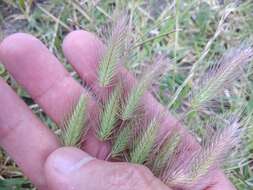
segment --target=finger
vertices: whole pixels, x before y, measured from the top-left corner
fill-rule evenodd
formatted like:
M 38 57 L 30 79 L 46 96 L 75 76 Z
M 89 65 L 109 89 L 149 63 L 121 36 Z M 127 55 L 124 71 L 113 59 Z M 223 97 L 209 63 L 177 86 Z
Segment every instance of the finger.
M 68 34 L 65 38 L 63 42 L 63 48 L 64 54 L 69 61 L 78 73 L 82 78 L 88 85 L 93 86 L 92 84 L 97 82 L 97 69 L 99 62 L 100 59 L 104 51 L 104 44 L 93 34 L 92 33 L 81 30 L 77 30 Z
M 7 69 L 13 76 L 28 92 L 31 96 L 55 122 L 59 125 L 63 123 L 65 116 L 69 114 L 73 105 L 77 100 L 81 93 L 83 93 L 89 98 L 88 105 L 88 111 L 93 117 L 91 121 L 91 125 L 95 125 L 96 117 L 98 112 L 98 107 L 87 91 L 85 91 L 83 87 L 73 79 L 63 66 L 49 51 L 39 40 L 32 36 L 27 34 L 19 33 L 20 34 L 15 34 L 8 37 L 3 41 L 0 47 L 0 58 Z M 95 156 L 99 157 L 106 154 L 104 150 L 108 146 L 95 139 L 94 131 L 90 131 L 85 145 L 86 151 Z
M 97 160 L 85 153 L 78 149 L 72 148 L 61 148 L 56 151 L 50 155 L 46 163 L 45 168 L 46 178 L 50 188 L 54 190 L 62 189 L 61 190 L 81 189 L 104 190 L 116 190 L 120 189 L 129 190 L 147 190 L 151 189 L 164 190 L 168 190 L 170 189 L 152 175 L 152 173 L 146 168 L 141 166 L 133 165 L 125 163 L 111 163 L 103 161 Z
M 94 35 L 90 33 L 85 31 L 80 30 L 72 32 L 64 39 L 63 46 L 63 50 L 64 54 L 69 61 L 75 69 L 87 84 L 96 92 L 100 92 L 100 96 L 107 93 L 102 91 L 105 90 L 100 87 L 97 81 L 97 72 L 99 64 L 99 61 L 103 53 L 105 48 L 101 41 Z M 144 98 L 145 102 L 143 104 L 144 109 L 146 114 L 148 118 L 152 118 L 159 113 L 166 113 L 163 121 L 161 126 L 159 136 L 169 135 L 175 128 L 179 128 L 183 134 L 183 136 L 189 136 L 187 139 L 192 142 L 193 146 L 192 149 L 196 149 L 200 147 L 196 142 L 194 138 L 190 137 L 190 136 L 179 124 L 178 120 L 174 117 L 159 103 L 156 100 L 150 93 L 146 93 Z M 136 81 L 132 74 L 123 69 L 120 70 L 120 74 L 124 79 L 125 84 L 124 87 L 129 87 L 133 85 L 130 85 L 136 82 Z
M 99 62 L 105 48 L 99 39 L 94 35 L 88 32 L 79 30 L 70 33 L 65 39 L 63 44 L 63 48 L 64 54 L 69 61 L 78 73 L 95 92 L 101 92 L 102 90 L 97 82 L 97 73 Z M 190 147 L 188 150 L 190 154 L 200 148 L 200 146 L 194 137 L 184 128 L 181 125 L 176 118 L 153 97 L 150 93 L 146 93 L 144 98 L 144 102 L 143 106 L 147 117 L 151 118 L 160 113 L 166 113 L 161 125 L 159 132 L 159 137 L 168 136 L 174 129 L 178 129 L 181 134 L 183 143 L 181 144 L 186 144 Z M 130 84 L 135 82 L 134 77 L 128 72 L 125 69 L 120 70 L 120 74 L 125 78 L 124 82 L 128 82 L 127 86 L 133 86 Z
M 25 104 L 12 90 L 4 81 L 0 79 L 0 146 L 4 148 L 8 153 L 16 162 L 22 170 L 26 176 L 28 176 L 35 185 L 39 188 L 43 189 L 47 189 L 45 182 L 44 170 L 43 169 L 45 161 L 48 155 L 59 147 L 59 144 L 56 138 L 48 128 L 43 125 L 29 109 Z
M 220 170 L 216 170 L 216 171 L 212 173 L 213 179 L 212 177 L 212 182 L 210 184 L 208 188 L 205 189 L 207 190 L 221 190 L 219 189 L 226 190 L 236 190 L 234 186 L 232 184 Z
M 72 79 L 68 72 L 40 41 L 34 37 L 27 34 L 19 33 L 7 37 L 2 43 L 0 47 L 0 56 L 1 60 L 7 69 L 12 75 L 28 92 L 31 96 L 56 123 L 61 123 L 64 115 L 66 115 L 71 108 L 71 105 L 77 96 L 78 98 L 82 89 L 80 85 Z

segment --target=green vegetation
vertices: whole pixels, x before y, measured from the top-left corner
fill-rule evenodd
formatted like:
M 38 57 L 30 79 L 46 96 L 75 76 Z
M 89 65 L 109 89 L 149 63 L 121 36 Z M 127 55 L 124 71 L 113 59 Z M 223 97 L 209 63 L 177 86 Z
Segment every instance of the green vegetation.
M 64 128 L 62 132 L 61 138 L 62 140 L 62 144 L 66 146 L 77 146 L 79 147 L 83 136 L 85 136 L 88 130 L 87 124 L 85 123 L 86 121 L 87 115 L 86 111 L 87 103 L 86 97 L 82 94 L 79 99 L 72 112 L 68 118 L 66 119 Z

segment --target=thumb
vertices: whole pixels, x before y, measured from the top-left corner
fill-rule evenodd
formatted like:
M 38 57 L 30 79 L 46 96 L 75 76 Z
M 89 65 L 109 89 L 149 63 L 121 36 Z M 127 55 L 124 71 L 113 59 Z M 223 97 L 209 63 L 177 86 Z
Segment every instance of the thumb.
M 152 189 L 165 190 L 171 190 L 167 186 L 162 183 L 159 179 L 154 177 L 152 173 L 145 167 L 143 166 L 125 163 L 114 163 L 98 160 L 92 157 L 79 149 L 66 147 L 65 148 L 61 148 L 52 153 L 48 158 L 45 165 L 45 173 L 48 186 L 50 190 L 80 190 L 84 189 L 95 190 L 146 190 Z

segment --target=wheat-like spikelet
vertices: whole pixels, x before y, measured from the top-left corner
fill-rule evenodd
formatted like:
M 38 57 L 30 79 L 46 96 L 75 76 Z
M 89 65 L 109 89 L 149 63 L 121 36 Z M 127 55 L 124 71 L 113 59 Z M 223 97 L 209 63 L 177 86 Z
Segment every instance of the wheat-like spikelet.
M 115 136 L 115 139 L 113 143 L 112 154 L 111 152 L 112 157 L 118 156 L 119 154 L 128 149 L 132 149 L 134 144 L 133 142 L 136 136 L 140 135 L 140 130 L 141 132 L 143 131 L 142 126 L 147 126 L 147 123 L 146 123 L 142 121 L 146 121 L 142 116 L 141 110 L 139 110 L 139 112 L 135 114 L 139 116 L 137 117 L 135 117 L 127 121 L 121 121 L 121 123 L 118 131 Z
M 86 125 L 85 126 L 86 117 L 86 113 L 87 101 L 84 95 L 82 93 L 77 103 L 68 119 L 65 121 L 64 126 L 61 137 L 63 145 L 66 146 L 79 146 L 81 141 L 81 139 L 88 129 Z
M 171 158 L 167 164 L 165 168 L 159 176 L 162 181 L 169 186 L 172 187 L 173 185 L 172 183 L 175 178 L 181 176 L 181 175 L 189 166 L 192 159 L 196 152 L 197 151 L 192 151 L 192 145 L 193 144 L 189 143 L 189 137 L 186 137 L 186 139 L 184 135 L 184 138 L 181 138 L 180 142 L 176 150 L 172 155 Z
M 108 140 L 108 139 L 111 135 L 113 133 L 113 129 L 115 128 L 117 120 L 118 120 L 118 114 L 120 105 L 120 98 L 121 92 L 120 87 L 116 87 L 105 104 L 102 112 L 100 118 L 101 116 L 100 123 L 100 127 L 97 134 L 99 139 L 104 140 Z
M 238 144 L 240 137 L 240 128 L 239 130 L 240 125 L 237 121 L 233 121 L 228 124 L 228 126 L 221 130 L 221 129 L 217 130 L 213 136 L 209 139 L 204 140 L 204 144 L 201 150 L 197 153 L 195 155 L 189 163 L 187 167 L 181 168 L 174 176 L 170 176 L 166 182 L 168 185 L 178 187 L 191 188 L 198 185 L 202 178 L 208 175 L 211 170 L 217 167 L 224 161 L 226 156 L 230 150 Z
M 142 135 L 138 140 L 134 146 L 132 151 L 130 153 L 130 162 L 138 164 L 143 164 L 147 159 L 151 151 L 154 146 L 157 133 L 159 127 L 159 123 L 157 119 L 158 118 L 155 118 L 151 120 L 148 126 Z
M 158 61 L 159 62 L 152 65 L 151 65 L 147 68 L 144 74 L 139 81 L 137 81 L 136 85 L 132 87 L 132 88 L 129 93 L 123 107 L 122 112 L 122 120 L 126 120 L 130 119 L 136 110 L 136 109 L 139 105 L 142 97 L 143 97 L 144 94 L 152 84 L 157 77 L 158 76 L 162 74 L 164 72 L 165 74 L 166 67 L 165 69 L 166 63 L 165 59 L 162 59 Z
M 111 34 L 107 42 L 107 48 L 105 53 L 102 57 L 101 61 L 99 65 L 98 75 L 99 85 L 103 87 L 107 87 L 112 81 L 117 71 L 119 61 L 124 51 L 128 30 L 128 17 L 122 13 L 121 14 L 117 13 L 113 18 L 113 26 Z
M 250 46 L 246 48 L 239 48 L 231 50 L 221 59 L 219 63 L 215 64 L 211 70 L 203 77 L 200 84 L 197 89 L 193 90 L 194 94 L 191 99 L 191 108 L 196 109 L 214 98 L 220 92 L 225 88 L 223 87 L 227 87 L 239 76 L 243 74 L 243 66 L 251 60 L 252 60 L 253 56 L 253 50 Z
M 114 157 L 118 155 L 125 150 L 128 146 L 132 133 L 132 129 L 131 125 L 127 125 L 121 129 L 120 130 L 113 145 L 111 152 L 111 156 Z
M 173 135 L 172 137 L 168 137 L 167 141 L 166 139 L 162 146 L 158 152 L 158 153 L 156 156 L 152 166 L 152 172 L 157 176 L 159 176 L 163 171 L 167 165 L 173 154 L 178 146 L 180 142 L 180 136 L 177 134 L 171 134 Z

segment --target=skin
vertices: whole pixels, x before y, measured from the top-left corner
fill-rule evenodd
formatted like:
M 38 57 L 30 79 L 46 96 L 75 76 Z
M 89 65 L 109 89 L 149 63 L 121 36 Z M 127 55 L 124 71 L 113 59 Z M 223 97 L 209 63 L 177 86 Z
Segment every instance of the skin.
M 165 185 L 150 172 L 146 167 L 127 163 L 119 163 L 103 161 L 110 150 L 109 144 L 99 142 L 96 138 L 92 127 L 81 150 L 70 147 L 61 147 L 59 140 L 31 111 L 26 105 L 4 81 L 0 79 L 0 145 L 15 161 L 26 175 L 39 190 L 73 190 L 77 189 L 104 190 L 131 190 L 135 189 L 144 190 L 152 189 L 171 190 Z M 71 103 L 78 98 L 82 92 L 89 98 L 88 110 L 96 116 L 99 108 L 96 103 L 91 97 L 91 92 L 85 90 L 79 83 L 74 80 L 63 66 L 38 39 L 28 34 L 17 33 L 10 36 L 3 40 L 0 46 L 0 60 L 19 84 L 24 87 L 34 100 L 54 122 L 60 125 L 65 115 L 71 111 Z M 96 71 L 98 66 L 99 58 L 103 52 L 104 46 L 98 38 L 89 32 L 83 31 L 73 31 L 65 39 L 63 43 L 63 51 L 66 58 L 83 80 L 90 86 L 91 90 L 102 98 L 105 94 L 96 81 Z M 203 190 L 233 190 L 235 189 L 221 171 L 217 170 L 212 172 L 208 180 L 204 181 L 201 185 Z M 167 111 L 167 115 L 163 122 L 160 131 L 161 134 L 168 133 L 174 128 L 180 129 L 181 134 L 190 146 L 189 152 L 200 148 L 194 139 L 185 131 L 171 114 Z M 144 104 L 147 116 L 151 116 L 158 112 L 166 110 L 149 94 L 146 94 L 144 99 L 149 103 Z M 134 83 L 134 78 L 122 68 L 118 74 L 123 76 L 127 79 L 124 83 L 129 84 Z

